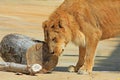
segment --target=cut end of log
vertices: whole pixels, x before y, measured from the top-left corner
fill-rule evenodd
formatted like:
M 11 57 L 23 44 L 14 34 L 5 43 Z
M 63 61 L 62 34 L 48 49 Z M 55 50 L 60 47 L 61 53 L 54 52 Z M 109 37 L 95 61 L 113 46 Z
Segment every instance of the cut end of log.
M 28 71 L 29 69 L 30 75 L 34 75 L 39 72 L 40 72 L 41 69 L 42 71 L 42 66 L 39 64 L 34 64 L 30 66 L 27 67 L 29 67 Z
M 42 68 L 43 67 L 39 64 L 33 64 L 31 67 L 32 71 L 37 72 L 39 72 Z

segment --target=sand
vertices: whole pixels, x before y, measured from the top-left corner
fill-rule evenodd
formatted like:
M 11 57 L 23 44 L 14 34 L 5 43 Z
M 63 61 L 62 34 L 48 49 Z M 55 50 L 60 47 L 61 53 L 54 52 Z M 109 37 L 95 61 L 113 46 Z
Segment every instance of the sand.
M 57 66 L 53 72 L 49 74 L 37 74 L 36 76 L 24 75 L 26 74 L 20 75 L 16 75 L 15 73 L 11 72 L 6 72 L 0 71 L 0 80 L 120 80 L 120 37 L 116 37 L 108 40 L 102 41 L 99 44 L 96 53 L 95 63 L 94 70 L 92 75 L 79 75 L 76 73 L 70 73 L 67 71 L 67 67 L 70 65 L 74 65 L 77 63 L 78 55 L 78 47 L 75 46 L 71 43 L 67 46 L 64 52 L 60 57 L 59 62 Z M 61 4 L 63 0 L 0 0 L 0 40 L 6 35 L 12 33 L 17 33 L 29 36 L 35 38 L 35 39 L 44 40 L 44 36 L 42 26 L 42 22 L 46 20 L 51 13 Z M 0 61 L 3 61 L 1 58 Z

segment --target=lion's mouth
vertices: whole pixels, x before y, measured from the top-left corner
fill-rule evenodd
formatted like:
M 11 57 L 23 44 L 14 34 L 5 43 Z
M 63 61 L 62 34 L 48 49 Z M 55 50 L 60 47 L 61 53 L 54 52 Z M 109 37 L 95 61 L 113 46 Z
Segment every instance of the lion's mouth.
M 53 54 L 61 55 L 59 54 L 63 53 L 65 46 L 65 44 L 61 44 L 63 45 L 56 46 L 53 50 L 52 49 L 50 53 Z
M 51 52 L 51 54 L 54 54 L 56 52 Z
M 63 48 L 61 53 L 65 50 Z
M 65 52 L 64 51 L 64 49 L 62 49 L 59 53 Z M 59 52 L 53 52 L 55 51 L 51 52 L 51 54 L 54 54 Z

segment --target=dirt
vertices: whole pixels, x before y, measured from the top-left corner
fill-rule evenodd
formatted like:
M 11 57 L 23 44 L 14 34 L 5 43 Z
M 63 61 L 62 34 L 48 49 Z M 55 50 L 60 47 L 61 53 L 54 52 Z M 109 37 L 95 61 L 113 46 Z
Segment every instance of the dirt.
M 75 46 L 71 43 L 67 46 L 64 52 L 60 57 L 59 62 L 57 66 L 53 72 L 48 74 L 37 74 L 36 76 L 24 75 L 26 74 L 20 75 L 16 75 L 15 73 L 11 72 L 6 72 L 0 71 L 0 80 L 120 80 L 120 37 L 116 37 L 108 40 L 102 41 L 99 44 L 96 53 L 95 64 L 93 74 L 89 75 L 79 75 L 76 73 L 70 73 L 67 71 L 67 67 L 70 65 L 74 65 L 77 63 L 78 55 L 78 47 Z M 35 38 L 35 39 L 44 40 L 44 36 L 42 26 L 42 22 L 47 19 L 50 14 L 61 4 L 63 0 L 1 0 L 0 3 L 0 40 L 6 35 L 12 33 L 17 33 L 29 36 Z M 3 61 L 1 58 L 0 61 Z

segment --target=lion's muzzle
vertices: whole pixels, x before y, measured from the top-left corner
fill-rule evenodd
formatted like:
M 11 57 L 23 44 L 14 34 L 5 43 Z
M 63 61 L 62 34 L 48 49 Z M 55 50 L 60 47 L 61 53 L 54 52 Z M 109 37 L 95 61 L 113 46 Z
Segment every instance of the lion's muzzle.
M 50 51 L 51 54 L 56 54 L 54 55 L 60 56 L 60 54 L 64 51 L 65 45 L 66 44 L 59 44 L 61 43 L 58 44 L 52 49 Z

